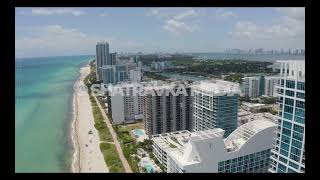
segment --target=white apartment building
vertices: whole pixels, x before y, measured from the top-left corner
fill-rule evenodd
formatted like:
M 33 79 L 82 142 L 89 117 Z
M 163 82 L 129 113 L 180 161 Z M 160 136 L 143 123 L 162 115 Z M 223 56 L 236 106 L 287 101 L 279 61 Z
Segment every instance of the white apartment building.
M 277 127 L 275 123 L 265 120 L 256 120 L 247 123 L 239 127 L 226 138 L 223 138 L 225 131 L 220 128 L 211 129 L 202 131 L 193 132 L 191 133 L 187 131 L 155 135 L 153 137 L 153 152 L 158 161 L 166 168 L 168 173 L 213 173 L 217 172 L 224 173 L 232 173 L 266 172 L 269 166 L 270 154 L 271 149 L 273 146 L 276 127 Z
M 260 77 L 245 77 L 244 80 L 244 96 L 248 97 L 253 98 L 259 97 L 260 91 Z
M 140 82 L 142 77 L 141 69 L 140 68 L 137 68 L 129 70 L 129 80 L 132 82 Z
M 206 81 L 201 81 L 191 86 L 192 92 L 194 97 L 192 107 L 193 105 L 193 130 L 198 131 L 216 128 L 221 128 L 226 131 L 225 136 L 229 135 L 231 132 L 237 128 L 238 99 L 238 97 L 241 92 L 239 84 L 226 81 L 218 80 L 204 80 Z
M 118 124 L 129 123 L 135 121 L 139 119 L 143 119 L 143 97 L 137 95 L 133 93 L 133 88 L 137 86 L 140 86 L 140 84 L 134 83 L 121 83 L 116 86 L 121 87 L 123 94 L 117 93 L 119 94 L 113 94 L 109 92 L 107 92 L 107 103 L 105 103 L 109 106 L 107 108 L 108 114 L 112 116 L 112 123 L 114 124 Z
M 279 80 L 279 77 L 275 76 L 265 76 L 264 94 L 265 95 L 271 97 L 276 97 L 276 86 Z

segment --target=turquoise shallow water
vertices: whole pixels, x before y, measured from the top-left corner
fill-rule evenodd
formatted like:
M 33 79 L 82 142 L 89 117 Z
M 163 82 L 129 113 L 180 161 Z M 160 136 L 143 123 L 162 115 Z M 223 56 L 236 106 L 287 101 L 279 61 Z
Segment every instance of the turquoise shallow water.
M 67 57 L 55 57 L 39 58 L 17 59 L 15 63 L 16 64 L 15 81 L 15 172 L 68 172 L 70 168 L 72 155 L 72 147 L 70 133 L 70 128 L 72 117 L 72 108 L 73 86 L 79 74 L 79 69 L 90 60 L 94 56 L 71 56 Z

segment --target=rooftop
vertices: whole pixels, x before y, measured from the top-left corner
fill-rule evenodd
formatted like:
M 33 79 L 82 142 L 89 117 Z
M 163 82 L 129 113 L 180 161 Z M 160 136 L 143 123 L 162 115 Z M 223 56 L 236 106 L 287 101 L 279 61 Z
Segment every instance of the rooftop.
M 197 82 L 195 83 L 191 86 L 193 90 L 200 91 L 202 91 L 206 93 L 211 93 L 212 95 L 216 95 L 235 94 L 239 94 L 242 92 L 238 83 L 236 83 L 220 80 L 202 80 L 204 81 Z
M 256 120 L 245 124 L 239 127 L 225 139 L 223 139 L 224 130 L 220 128 L 210 129 L 211 130 L 199 131 L 190 133 L 190 137 L 188 142 L 183 144 L 181 147 L 173 148 L 167 151 L 168 155 L 175 160 L 175 162 L 183 166 L 200 163 L 204 159 L 201 159 L 212 155 L 207 155 L 206 152 L 212 151 L 216 153 L 215 149 L 211 149 L 206 145 L 210 142 L 215 142 L 222 141 L 227 154 L 228 153 L 239 150 L 247 141 L 260 132 L 268 129 L 268 137 L 266 138 L 270 139 L 269 134 L 271 137 L 270 131 L 274 131 L 276 128 L 276 124 L 266 120 Z M 272 143 L 268 143 L 264 146 L 272 146 Z M 259 137 L 257 140 L 261 141 L 261 137 L 265 137 L 264 135 Z M 220 148 L 217 148 L 218 152 L 222 152 Z M 200 141 L 194 144 L 193 141 Z M 221 145 L 218 142 L 217 145 Z M 256 148 L 255 146 L 250 148 Z
M 224 141 L 228 152 L 234 151 L 240 149 L 243 144 L 253 136 L 257 133 L 267 128 L 276 126 L 276 124 L 272 122 L 267 120 L 263 120 L 259 119 L 260 120 L 254 120 L 242 125 L 239 127 L 228 136 Z
M 183 130 L 181 131 L 174 132 L 168 133 L 159 134 L 155 135 L 152 135 L 152 140 L 156 143 L 163 149 L 169 150 L 171 149 L 175 149 L 181 147 L 186 143 L 187 143 L 191 134 L 188 130 Z
M 242 102 L 242 106 L 243 105 L 250 107 L 259 107 L 266 106 L 266 104 L 258 103 L 254 103 Z

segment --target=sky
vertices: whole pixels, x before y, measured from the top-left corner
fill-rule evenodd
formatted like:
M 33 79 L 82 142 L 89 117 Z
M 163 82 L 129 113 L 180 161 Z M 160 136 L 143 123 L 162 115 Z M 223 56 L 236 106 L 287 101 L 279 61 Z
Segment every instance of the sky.
M 15 8 L 15 49 L 16 57 L 33 57 L 95 54 L 95 46 L 98 41 L 108 41 L 111 52 L 166 52 L 170 53 L 179 52 L 222 52 L 227 48 L 237 48 L 246 50 L 259 48 L 270 49 L 305 49 L 305 8 L 300 8 Z

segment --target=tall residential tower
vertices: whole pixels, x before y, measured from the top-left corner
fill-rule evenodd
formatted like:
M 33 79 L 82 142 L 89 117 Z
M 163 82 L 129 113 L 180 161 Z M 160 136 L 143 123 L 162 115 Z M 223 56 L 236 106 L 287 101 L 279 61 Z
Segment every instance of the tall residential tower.
M 96 71 L 97 79 L 98 81 L 102 80 L 102 72 L 101 67 L 105 65 L 111 65 L 109 51 L 109 46 L 108 42 L 98 42 L 96 46 Z
M 285 173 L 295 173 L 293 172 L 301 173 L 305 172 L 305 101 L 305 60 L 290 60 L 288 61 L 278 61 L 281 63 L 280 74 L 280 83 L 278 86 L 278 92 L 279 114 L 277 137 L 275 147 L 272 151 L 273 155 L 271 158 L 272 162 L 270 169 L 270 172 Z
M 192 110 L 191 106 L 192 102 L 191 92 L 190 88 L 186 86 L 186 94 L 181 93 L 180 92 L 178 96 L 172 95 L 179 90 L 179 86 L 183 83 L 177 82 L 171 84 L 163 83 L 157 80 L 157 84 L 145 88 L 146 92 L 146 96 L 144 96 L 143 110 L 144 120 L 144 127 L 148 135 L 158 134 L 183 130 L 191 130 L 192 122 Z
M 191 86 L 193 93 L 194 97 L 193 102 L 193 131 L 199 131 L 216 128 L 220 128 L 225 130 L 225 136 L 228 136 L 231 132 L 237 128 L 238 104 L 238 97 L 241 92 L 239 84 L 225 81 L 217 80 L 213 80 L 209 81 L 202 81 L 196 84 Z

